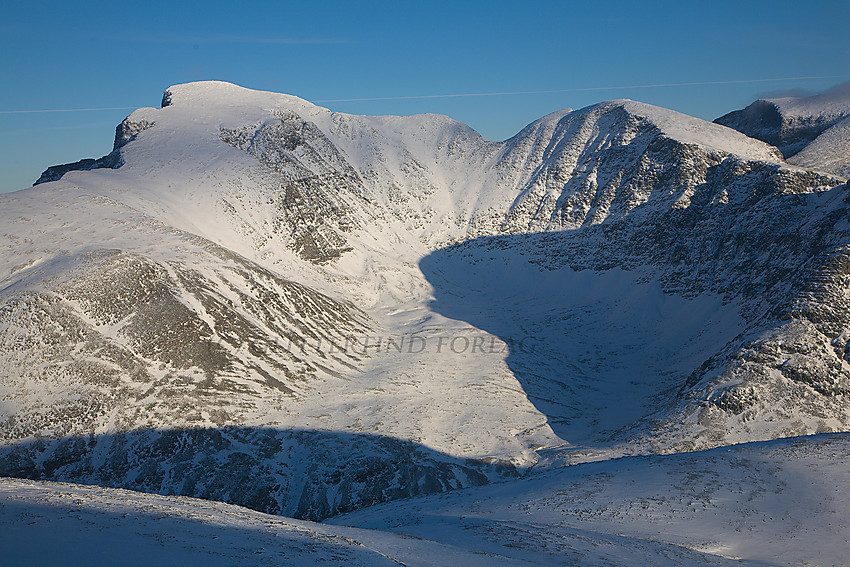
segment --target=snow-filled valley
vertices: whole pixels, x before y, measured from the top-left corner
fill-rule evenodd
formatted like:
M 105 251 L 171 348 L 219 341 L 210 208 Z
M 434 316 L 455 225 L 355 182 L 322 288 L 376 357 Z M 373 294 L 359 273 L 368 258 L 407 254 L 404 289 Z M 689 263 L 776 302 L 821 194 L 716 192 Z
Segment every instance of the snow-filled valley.
M 487 141 L 470 128 L 445 116 L 375 117 L 339 114 L 290 96 L 208 81 L 170 87 L 159 109 L 139 108 L 117 127 L 114 152 L 95 162 L 50 168 L 31 189 L 0 196 L 0 475 L 21 479 L 3 481 L 3 520 L 27 539 L 53 523 L 67 533 L 115 519 L 111 538 L 130 538 L 140 549 L 155 540 L 178 555 L 210 552 L 199 543 L 215 533 L 227 551 L 208 560 L 238 565 L 258 548 L 299 550 L 273 556 L 299 565 L 311 560 L 444 564 L 509 563 L 724 564 L 735 557 L 761 564 L 840 563 L 847 500 L 830 490 L 847 482 L 840 466 L 850 422 L 850 233 L 843 106 L 839 96 L 818 100 L 760 104 L 712 123 L 625 99 L 549 114 L 504 142 Z M 802 146 L 789 159 L 751 128 L 767 108 L 788 115 L 782 140 Z M 177 543 L 151 522 L 165 516 L 189 543 Z M 260 513 L 346 524 L 346 529 L 270 517 Z M 799 506 L 808 507 L 812 518 L 789 519 Z M 35 517 L 29 528 L 11 518 Z

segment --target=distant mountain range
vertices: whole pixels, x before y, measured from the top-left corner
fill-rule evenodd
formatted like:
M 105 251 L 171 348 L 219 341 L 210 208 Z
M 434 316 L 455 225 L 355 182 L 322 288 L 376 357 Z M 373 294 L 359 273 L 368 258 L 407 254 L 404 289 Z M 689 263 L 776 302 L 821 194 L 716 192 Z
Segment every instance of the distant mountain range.
M 738 130 L 747 135 L 777 146 L 789 162 L 795 165 L 827 172 L 847 178 L 850 174 L 850 83 L 844 83 L 822 94 L 808 97 L 792 97 L 758 100 L 742 110 L 734 111 L 714 121 Z

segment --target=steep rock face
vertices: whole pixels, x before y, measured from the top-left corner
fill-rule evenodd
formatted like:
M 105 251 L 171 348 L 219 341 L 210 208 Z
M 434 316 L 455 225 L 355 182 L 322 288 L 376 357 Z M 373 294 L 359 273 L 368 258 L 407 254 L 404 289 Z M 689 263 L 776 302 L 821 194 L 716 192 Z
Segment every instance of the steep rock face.
M 115 136 L 113 146 L 113 151 L 118 150 L 133 140 L 143 131 L 155 126 L 154 122 L 144 120 L 136 121 L 132 121 L 128 118 L 120 123 L 116 128 Z
M 347 205 L 350 200 L 363 201 L 365 191 L 357 174 L 315 125 L 290 112 L 257 128 L 221 129 L 221 140 L 248 153 L 271 171 L 280 188 L 269 204 L 275 208 L 275 219 L 269 231 L 275 234 L 288 233 L 291 248 L 305 260 L 321 264 L 335 259 L 350 250 L 344 234 L 361 225 L 357 210 Z
M 98 159 L 87 158 L 71 163 L 52 166 L 48 167 L 32 185 L 37 185 L 41 183 L 60 180 L 67 173 L 71 171 L 86 171 L 94 169 L 105 168 L 116 169 L 122 165 L 122 160 L 119 152 L 114 151 Z
M 134 139 L 142 131 L 154 126 L 153 122 L 144 121 L 134 122 L 127 119 L 117 126 L 112 152 L 98 159 L 86 158 L 73 163 L 51 166 L 47 168 L 32 185 L 37 185 L 41 183 L 60 180 L 69 171 L 85 171 L 102 168 L 117 169 L 123 165 L 123 158 L 119 150 L 125 145 Z
M 530 246 L 529 261 L 551 270 L 608 270 L 614 268 L 632 270 L 660 283 L 665 293 L 694 298 L 704 294 L 719 295 L 743 317 L 743 325 L 718 352 L 712 354 L 690 372 L 669 383 L 672 391 L 655 401 L 656 408 L 623 433 L 651 440 L 657 450 L 704 448 L 746 439 L 846 430 L 850 422 L 847 410 L 850 372 L 845 355 L 850 308 L 845 294 L 849 284 L 845 255 L 850 238 L 845 221 L 849 199 L 846 184 L 818 193 L 788 193 L 789 183 L 771 166 L 726 160 L 707 170 L 705 180 L 695 191 L 687 208 L 653 212 L 647 217 L 637 214 L 576 233 L 554 233 L 517 246 L 521 249 Z M 827 181 L 802 172 L 797 182 L 806 187 Z M 499 240 L 481 245 L 500 247 Z

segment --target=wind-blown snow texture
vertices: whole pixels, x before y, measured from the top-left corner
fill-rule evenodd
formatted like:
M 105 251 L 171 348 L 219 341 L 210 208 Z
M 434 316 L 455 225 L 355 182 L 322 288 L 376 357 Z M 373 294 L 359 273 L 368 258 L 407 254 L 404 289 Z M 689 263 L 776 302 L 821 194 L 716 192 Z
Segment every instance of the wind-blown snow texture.
M 138 109 L 117 129 L 117 167 L 65 172 L 60 179 L 0 198 L 0 437 L 0 474 L 88 483 L 219 499 L 267 511 L 316 519 L 396 498 L 480 485 L 538 467 L 628 454 L 686 451 L 732 443 L 848 429 L 850 295 L 848 290 L 848 190 L 843 178 L 786 164 L 777 148 L 723 126 L 629 100 L 548 114 L 505 142 L 488 141 L 466 126 L 443 116 L 365 117 L 331 112 L 294 97 L 207 81 L 170 87 L 160 109 Z

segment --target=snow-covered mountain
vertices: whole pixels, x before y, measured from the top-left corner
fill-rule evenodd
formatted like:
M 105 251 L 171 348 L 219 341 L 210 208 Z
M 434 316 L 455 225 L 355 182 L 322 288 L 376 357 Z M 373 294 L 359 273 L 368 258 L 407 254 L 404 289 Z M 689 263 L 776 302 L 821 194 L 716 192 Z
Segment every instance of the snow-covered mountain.
M 117 128 L 115 150 L 105 158 L 49 169 L 36 187 L 0 197 L 0 436 L 0 474 L 88 483 L 225 500 L 265 511 L 316 519 L 407 496 L 439 492 L 510 478 L 530 468 L 630 454 L 684 451 L 732 443 L 848 429 L 850 297 L 847 293 L 848 187 L 839 175 L 787 164 L 778 149 L 729 128 L 626 99 L 549 114 L 502 143 L 485 140 L 469 127 L 443 116 L 371 117 L 335 113 L 294 97 L 206 81 L 168 88 L 161 107 L 136 110 Z
M 757 100 L 744 109 L 735 111 L 718 118 L 715 122 L 735 129 L 747 135 L 777 146 L 790 163 L 831 173 L 846 178 L 850 175 L 850 161 L 848 157 L 850 120 L 850 83 L 843 83 L 824 93 L 806 97 L 790 97 Z

